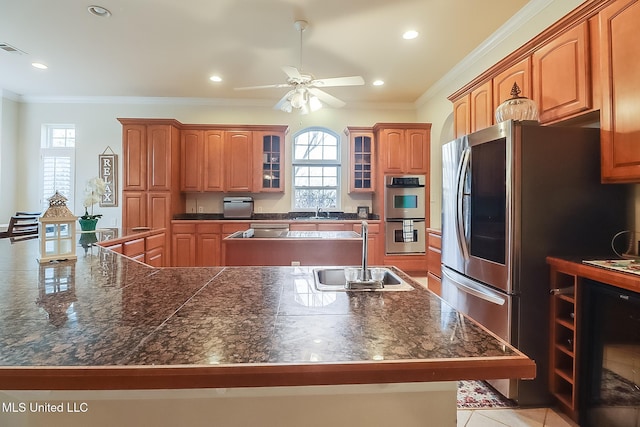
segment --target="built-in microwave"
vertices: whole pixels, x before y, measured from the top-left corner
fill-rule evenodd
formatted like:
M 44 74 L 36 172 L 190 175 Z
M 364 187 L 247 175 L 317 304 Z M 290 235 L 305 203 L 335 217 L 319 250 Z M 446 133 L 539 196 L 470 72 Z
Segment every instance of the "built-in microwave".
M 425 219 L 425 187 L 426 175 L 387 175 L 385 178 L 385 220 L 408 219 Z

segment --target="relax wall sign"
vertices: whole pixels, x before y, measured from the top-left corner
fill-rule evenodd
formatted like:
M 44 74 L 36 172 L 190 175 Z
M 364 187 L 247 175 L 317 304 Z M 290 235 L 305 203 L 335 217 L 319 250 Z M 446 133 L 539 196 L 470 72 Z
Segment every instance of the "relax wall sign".
M 118 195 L 117 182 L 117 169 L 118 165 L 117 160 L 117 155 L 112 151 L 110 147 L 108 147 L 103 154 L 99 155 L 99 176 L 105 183 L 105 191 L 100 200 L 99 205 L 102 207 L 114 207 L 118 206 L 117 193 Z M 112 154 L 106 154 L 108 149 Z

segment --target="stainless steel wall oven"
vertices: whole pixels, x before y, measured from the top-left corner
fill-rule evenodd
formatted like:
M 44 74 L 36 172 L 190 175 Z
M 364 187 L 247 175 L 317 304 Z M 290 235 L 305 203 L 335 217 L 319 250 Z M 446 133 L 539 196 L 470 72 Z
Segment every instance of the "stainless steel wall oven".
M 400 254 L 425 253 L 426 249 L 425 214 L 426 196 L 425 187 L 426 175 L 386 175 L 385 180 L 385 248 L 387 254 Z

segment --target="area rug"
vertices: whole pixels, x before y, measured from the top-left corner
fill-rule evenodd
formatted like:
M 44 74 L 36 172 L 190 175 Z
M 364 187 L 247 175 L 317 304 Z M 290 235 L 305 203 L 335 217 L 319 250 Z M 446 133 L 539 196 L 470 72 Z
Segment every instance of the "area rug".
M 457 393 L 457 408 L 462 409 L 499 408 L 510 408 L 518 406 L 515 402 L 506 398 L 496 391 L 490 385 L 483 381 L 459 381 Z

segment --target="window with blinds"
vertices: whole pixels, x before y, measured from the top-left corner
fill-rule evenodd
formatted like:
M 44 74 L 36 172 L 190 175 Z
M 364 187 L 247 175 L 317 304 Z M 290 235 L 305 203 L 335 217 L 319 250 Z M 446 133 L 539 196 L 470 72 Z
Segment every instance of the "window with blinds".
M 73 212 L 73 203 L 75 188 L 75 125 L 43 125 L 40 162 L 41 180 L 41 203 L 44 212 L 48 206 L 48 199 L 57 191 L 68 199 L 67 205 Z

